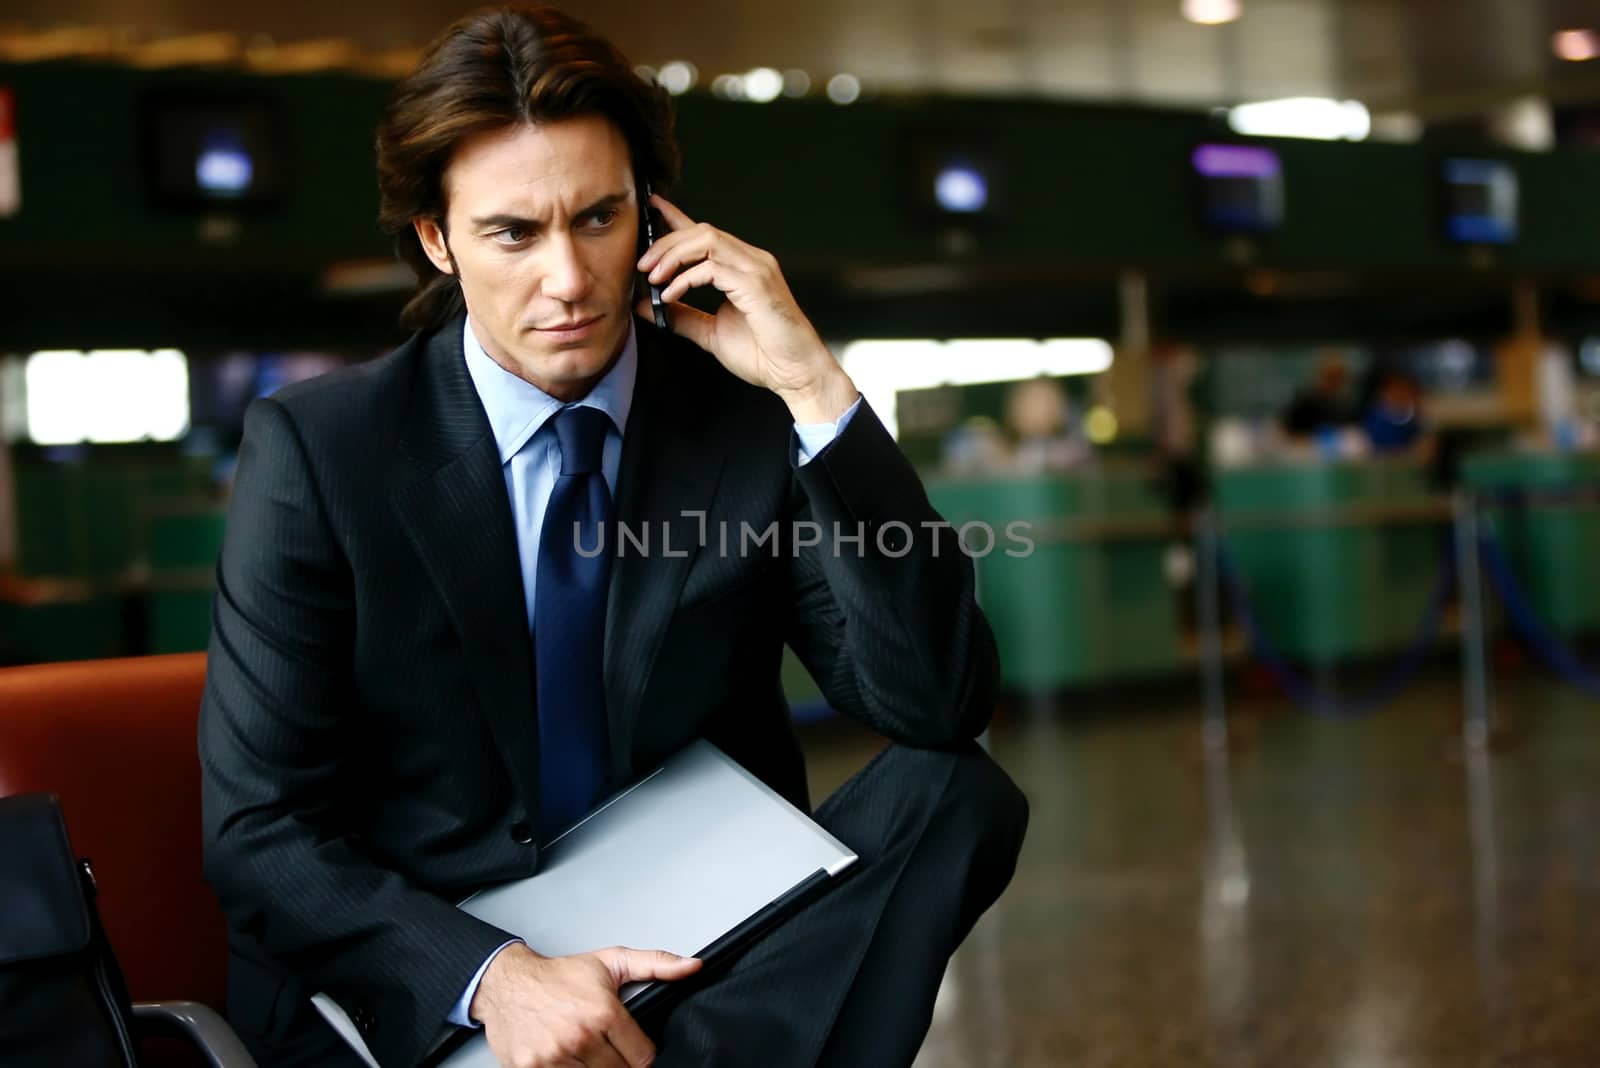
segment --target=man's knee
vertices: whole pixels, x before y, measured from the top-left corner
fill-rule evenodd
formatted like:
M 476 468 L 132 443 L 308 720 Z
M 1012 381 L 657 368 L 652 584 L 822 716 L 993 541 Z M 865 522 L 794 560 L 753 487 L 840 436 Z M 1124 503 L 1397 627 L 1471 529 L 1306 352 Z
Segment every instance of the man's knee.
M 1030 814 L 1026 797 L 1007 772 L 979 745 L 973 742 L 952 750 L 931 750 L 895 745 L 884 756 L 899 765 L 898 781 L 911 791 L 925 790 L 929 796 L 919 799 L 947 814 L 952 824 L 978 838 L 987 860 L 1010 851 L 1012 860 L 1020 849 Z
M 974 744 L 972 752 L 959 755 L 957 769 L 952 778 L 952 787 L 958 802 L 976 815 L 985 848 L 985 860 L 1013 868 L 1020 851 L 1029 820 L 1029 805 L 1025 795 L 1010 776 L 986 751 Z

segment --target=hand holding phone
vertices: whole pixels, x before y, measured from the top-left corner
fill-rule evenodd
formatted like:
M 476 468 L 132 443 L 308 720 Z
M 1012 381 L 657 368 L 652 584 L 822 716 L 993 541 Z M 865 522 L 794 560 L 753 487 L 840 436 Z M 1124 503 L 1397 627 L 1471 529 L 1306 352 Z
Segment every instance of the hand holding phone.
M 662 214 L 659 223 L 651 221 L 653 245 L 642 254 L 636 266 L 661 288 L 651 287 L 651 304 L 661 322 L 662 303 L 672 309 L 671 330 L 713 355 L 724 367 L 746 382 L 767 388 L 784 399 L 796 421 L 803 424 L 838 421 L 860 395 L 796 303 L 774 255 L 707 224 L 697 223 L 671 202 L 656 196 L 652 202 Z M 700 286 L 716 288 L 725 298 L 713 313 L 678 302 Z M 642 313 L 644 301 L 640 298 L 636 309 Z
M 648 250 L 656 241 L 660 226 L 658 213 L 651 203 L 653 192 L 649 182 L 642 182 L 635 187 L 642 190 L 642 198 L 639 205 L 641 220 L 640 255 Z M 655 327 L 664 331 L 670 327 L 666 305 L 663 298 L 661 285 L 650 281 L 646 277 Z

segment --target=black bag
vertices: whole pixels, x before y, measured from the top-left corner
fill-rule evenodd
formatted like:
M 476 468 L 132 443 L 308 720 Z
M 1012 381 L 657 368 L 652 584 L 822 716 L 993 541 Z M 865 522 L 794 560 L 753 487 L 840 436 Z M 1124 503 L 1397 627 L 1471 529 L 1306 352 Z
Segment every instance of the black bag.
M 130 1033 L 131 1007 L 123 977 L 107 942 L 94 901 L 96 893 L 90 862 L 74 859 L 57 796 L 37 793 L 0 798 L 0 1064 L 10 1068 L 74 1066 L 136 1066 L 136 1054 Z

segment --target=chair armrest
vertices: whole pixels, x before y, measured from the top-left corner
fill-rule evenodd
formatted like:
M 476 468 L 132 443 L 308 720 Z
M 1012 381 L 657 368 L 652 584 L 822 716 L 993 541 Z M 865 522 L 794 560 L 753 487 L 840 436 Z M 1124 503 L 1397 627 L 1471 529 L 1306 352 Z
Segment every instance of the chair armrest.
M 256 1062 L 232 1029 L 218 1013 L 203 1004 L 191 1001 L 172 1000 L 133 1003 L 133 1018 L 140 1024 L 154 1024 L 180 1032 L 200 1049 L 212 1068 L 257 1068 Z

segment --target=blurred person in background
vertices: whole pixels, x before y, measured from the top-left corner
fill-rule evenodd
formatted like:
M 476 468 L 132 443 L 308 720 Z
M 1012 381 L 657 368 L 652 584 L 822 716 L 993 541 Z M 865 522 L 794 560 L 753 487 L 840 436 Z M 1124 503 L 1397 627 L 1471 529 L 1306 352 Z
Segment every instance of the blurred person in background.
M 1078 431 L 1071 429 L 1071 403 L 1063 386 L 1055 378 L 1042 377 L 1016 382 L 1007 392 L 1005 413 L 1007 426 L 1016 437 L 1014 464 L 1017 469 L 1029 473 L 1053 470 L 1066 470 L 1090 458 L 1091 448 Z
M 1349 374 L 1344 358 L 1336 354 L 1327 354 L 1320 360 L 1313 383 L 1295 395 L 1282 417 L 1284 431 L 1293 437 L 1314 437 L 1356 422 L 1356 415 L 1347 396 Z
M 1381 366 L 1375 370 L 1361 414 L 1361 424 L 1374 453 L 1392 455 L 1424 451 L 1428 443 L 1423 420 L 1421 383 L 1413 373 L 1393 366 Z
M 1170 340 L 1161 340 L 1151 348 L 1151 378 L 1152 428 L 1166 496 L 1174 512 L 1184 516 L 1201 502 L 1206 492 L 1205 471 L 1199 455 L 1199 420 L 1192 394 L 1195 382 L 1200 373 L 1199 357 L 1193 346 Z
M 207 873 L 230 921 L 229 1017 L 264 1065 L 355 1063 L 307 1000 L 320 989 L 338 1000 L 381 1064 L 415 1065 L 449 1027 L 482 1028 L 497 1059 L 513 1065 L 909 1065 L 926 1034 L 946 960 L 1011 878 L 1027 819 L 1023 796 L 973 739 L 989 721 L 999 672 L 993 637 L 974 599 L 973 569 L 897 446 L 795 304 L 774 257 L 654 197 L 676 174 L 669 98 L 591 29 L 551 9 L 515 7 L 479 13 L 450 27 L 393 93 L 377 137 L 382 218 L 420 282 L 403 320 L 418 333 L 387 357 L 287 388 L 250 406 L 221 557 L 199 734 Z M 699 737 L 712 741 L 795 804 L 809 810 L 804 763 L 779 683 L 784 644 L 794 649 L 834 708 L 867 723 L 893 743 L 817 810 L 815 819 L 861 856 L 854 875 L 786 921 L 646 1030 L 617 997 L 629 981 L 687 979 L 699 964 L 643 945 L 551 958 L 453 907 L 475 888 L 537 874 L 543 846 L 607 795 Z M 615 517 L 639 529 L 671 527 L 674 552 L 579 555 Z M 718 552 L 706 529 L 776 530 L 783 545 Z M 672 330 L 659 329 L 637 284 L 641 270 L 663 286 Z M 713 315 L 677 303 L 694 286 L 712 286 L 727 298 Z M 643 211 L 659 208 L 664 232 L 643 255 Z M 798 544 L 802 522 L 824 530 L 823 545 Z
M 1011 471 L 1014 461 L 1013 448 L 1004 430 L 996 420 L 986 415 L 972 415 L 963 419 L 943 436 L 941 443 L 941 464 L 947 474 L 971 476 L 999 475 Z

